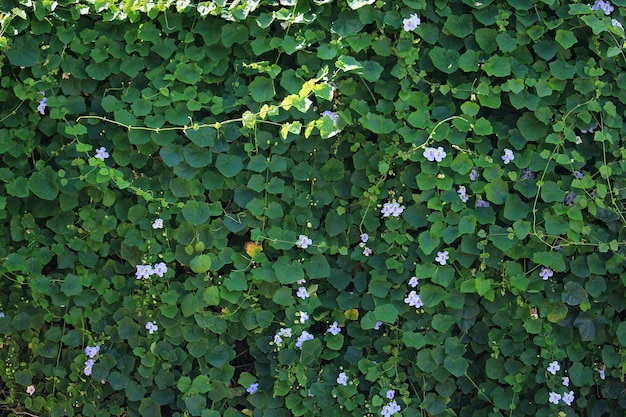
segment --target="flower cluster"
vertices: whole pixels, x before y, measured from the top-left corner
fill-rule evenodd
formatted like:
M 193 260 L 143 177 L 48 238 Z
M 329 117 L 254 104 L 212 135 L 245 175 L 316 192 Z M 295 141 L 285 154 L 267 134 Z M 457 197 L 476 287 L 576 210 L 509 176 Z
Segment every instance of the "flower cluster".
M 427 160 L 432 161 L 441 162 L 447 155 L 447 154 L 442 147 L 435 148 L 431 147 L 426 147 L 423 154 L 424 156 Z
M 85 353 L 89 359 L 84 362 L 84 374 L 89 377 L 92 373 L 92 369 L 94 364 L 95 364 L 95 360 L 93 359 L 100 351 L 100 346 L 96 345 L 97 346 L 87 346 L 85 349 Z
M 591 10 L 595 11 L 599 9 L 603 11 L 606 16 L 610 15 L 614 9 L 614 8 L 609 1 L 600 0 L 596 0 L 592 7 L 591 5 Z
M 388 203 L 384 203 L 383 207 L 381 210 L 383 217 L 389 217 L 390 215 L 394 217 L 399 217 L 402 213 L 404 211 L 404 207 L 399 204 L 400 203 L 394 202 L 386 202 Z
M 306 331 L 303 331 L 301 335 L 297 338 L 295 345 L 300 349 L 302 350 L 302 346 L 305 341 L 313 340 L 314 336 Z
M 410 32 L 414 30 L 421 24 L 421 19 L 416 15 L 418 14 L 412 14 L 407 18 L 403 19 L 403 27 L 405 31 Z
M 312 240 L 305 235 L 299 235 L 298 241 L 296 242 L 296 246 L 301 247 L 299 248 L 305 249 L 310 245 L 312 245 Z
M 361 242 L 359 243 L 359 247 L 363 248 L 363 253 L 365 256 L 369 256 L 373 253 L 371 249 L 370 248 L 366 246 L 366 244 L 369 239 L 369 235 L 366 233 L 362 233 L 360 236 Z
M 381 415 L 384 417 L 389 417 L 401 411 L 401 407 L 397 404 L 395 400 L 393 401 L 392 401 L 381 409 Z
M 274 336 L 273 343 L 274 344 L 278 346 L 280 346 L 281 345 L 283 341 L 283 337 L 287 338 L 291 338 L 292 336 L 292 329 L 290 328 L 280 328 L 278 333 Z
M 414 290 L 412 290 L 404 300 L 405 303 L 418 309 L 422 307 L 423 303 L 419 294 Z
M 152 334 L 158 330 L 158 327 L 154 322 L 150 321 L 146 323 L 145 328 L 148 330 L 149 334 Z
M 457 193 L 458 193 L 460 198 L 463 203 L 466 203 L 469 198 L 467 194 L 466 193 L 466 187 L 461 185 L 461 186 L 458 187 Z
M 563 401 L 566 405 L 571 406 L 575 398 L 573 391 L 565 392 L 562 394 L 552 391 L 549 395 L 548 401 L 553 404 L 558 405 L 560 401 Z M 553 375 L 556 375 L 557 372 L 561 370 L 560 364 L 556 361 L 552 361 L 547 367 L 547 371 Z M 569 377 L 562 377 L 562 382 L 563 386 L 569 386 Z
M 109 157 L 110 156 L 105 147 L 100 147 L 100 148 L 96 150 L 96 152 L 94 156 L 94 158 L 99 159 L 103 161 Z
M 155 274 L 159 277 L 163 277 L 168 270 L 166 264 L 163 262 L 153 265 L 155 266 L 149 265 L 136 265 L 136 279 L 148 279 L 151 275 Z
M 38 105 L 37 109 L 41 115 L 45 115 L 45 109 L 47 105 L 47 99 L 45 96 L 45 95 L 44 91 L 39 91 L 38 93 L 43 96 Z

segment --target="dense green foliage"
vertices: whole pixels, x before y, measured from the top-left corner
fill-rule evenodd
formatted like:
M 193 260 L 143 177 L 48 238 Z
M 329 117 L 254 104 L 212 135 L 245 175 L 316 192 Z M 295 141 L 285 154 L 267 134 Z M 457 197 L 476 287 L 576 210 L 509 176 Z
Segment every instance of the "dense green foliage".
M 626 63 L 624 55 L 626 0 L 591 5 L 578 0 L 454 0 L 287 0 L 122 2 L 29 0 L 2 7 L 0 38 L 0 274 L 0 406 L 2 415 L 98 416 L 494 416 L 624 416 L 626 383 L 625 158 Z

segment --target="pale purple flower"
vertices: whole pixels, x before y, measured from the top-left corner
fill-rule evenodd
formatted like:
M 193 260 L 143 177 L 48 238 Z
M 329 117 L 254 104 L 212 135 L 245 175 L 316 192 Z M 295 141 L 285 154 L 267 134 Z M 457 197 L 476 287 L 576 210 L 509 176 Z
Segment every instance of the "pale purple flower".
M 303 331 L 301 335 L 297 338 L 297 340 L 295 344 L 298 348 L 302 350 L 302 346 L 305 341 L 313 340 L 314 336 L 306 331 Z
M 383 322 L 381 321 L 377 321 L 375 324 L 374 329 L 376 330 L 380 330 L 380 329 L 383 324 Z
M 249 394 L 253 394 L 258 390 L 259 384 L 257 383 L 253 383 L 249 385 L 249 386 L 246 390 Z
M 548 280 L 549 278 L 553 276 L 553 272 L 550 268 L 544 267 L 542 267 L 540 274 L 539 272 L 540 277 L 544 280 Z M 552 362 L 555 363 L 557 362 Z
M 331 335 L 336 335 L 340 333 L 341 331 L 341 329 L 340 329 L 337 321 L 335 321 L 327 330 L 327 332 L 333 334 Z
M 404 300 L 405 303 L 418 309 L 422 307 L 423 303 L 420 296 L 418 295 L 416 291 L 412 290 Z
M 409 32 L 414 30 L 420 25 L 421 21 L 417 14 L 412 14 L 407 18 L 403 19 L 403 27 L 405 31 Z
M 26 393 L 32 396 L 35 392 L 35 386 L 33 385 L 29 385 L 26 389 Z
M 459 185 L 457 192 L 459 195 L 459 197 L 463 203 L 466 203 L 469 198 L 466 193 L 466 187 L 461 185 L 460 187 Z
M 296 243 L 297 246 L 303 249 L 305 249 L 310 245 L 312 244 L 312 240 L 307 237 L 309 236 L 304 235 L 300 235 L 297 242 Z
M 372 255 L 373 252 L 372 249 L 368 248 L 369 247 L 364 247 L 363 254 L 364 256 L 368 256 Z
M 162 229 L 163 227 L 163 219 L 159 218 L 153 222 L 152 227 L 154 229 Z
M 389 389 L 386 393 L 386 398 L 390 399 L 388 400 L 393 400 L 395 396 L 395 390 L 391 389 Z
M 571 206 L 574 202 L 576 198 L 576 194 L 573 191 L 569 191 L 566 195 L 564 202 L 565 205 Z
M 476 201 L 476 207 L 489 207 L 490 205 L 490 203 L 489 202 L 484 200 L 480 198 L 479 197 Z
M 337 383 L 341 385 L 347 386 L 348 385 L 348 381 L 349 379 L 345 372 L 341 372 L 338 377 L 337 379 Z
M 88 359 L 88 360 L 84 362 L 85 366 L 84 369 L 84 373 L 86 376 L 90 376 L 92 373 L 92 368 L 94 364 L 95 363 L 93 359 Z
M 509 164 L 510 162 L 514 160 L 514 155 L 512 151 L 510 149 L 506 148 L 504 151 L 504 153 L 501 158 L 505 164 Z
M 559 363 L 556 361 L 554 361 L 550 363 L 547 369 L 547 371 L 554 375 L 561 369 Z
M 563 402 L 565 402 L 570 407 L 575 398 L 574 396 L 574 392 L 573 391 L 569 391 L 569 392 L 564 393 L 562 397 Z
M 309 318 L 309 317 L 308 313 L 301 311 L 298 314 L 300 318 L 299 320 L 301 324 L 307 323 L 306 322 Z
M 275 345 L 279 345 L 281 344 L 283 340 L 281 336 L 279 334 L 275 334 L 277 335 L 274 335 L 273 342 Z
M 583 174 L 578 170 L 574 170 L 572 173 L 573 176 L 577 179 L 581 179 L 583 178 Z
M 441 162 L 447 155 L 447 154 L 442 147 L 435 148 L 431 147 L 426 147 L 424 151 L 423 155 L 427 160 L 432 161 Z
M 449 253 L 446 251 L 442 251 L 444 252 L 438 252 L 436 257 L 435 260 L 437 262 L 441 265 L 445 265 L 446 264 L 448 259 L 449 259 Z
M 598 370 L 600 375 L 601 380 L 605 380 L 606 377 L 605 372 L 605 368 L 604 366 L 602 367 Z
M 390 215 L 395 217 L 399 217 L 405 208 L 398 203 L 396 202 L 389 203 L 391 202 L 386 202 L 388 203 L 384 203 L 381 213 L 383 214 L 383 217 L 389 217 Z
M 94 157 L 103 161 L 109 157 L 110 156 L 105 147 L 99 147 L 101 148 L 97 149 L 95 154 Z
M 296 281 L 296 283 L 300 285 L 302 285 L 306 283 L 306 279 L 303 278 Z
M 418 284 L 418 278 L 416 276 L 412 276 L 414 277 L 411 277 L 408 283 L 408 284 L 410 287 L 415 288 Z
M 149 334 L 153 334 L 154 332 L 158 330 L 158 327 L 154 322 L 150 321 L 146 323 L 145 328 L 148 330 Z
M 578 134 L 576 137 L 575 144 L 577 144 L 578 145 L 583 143 L 582 139 Z
M 100 346 L 96 346 L 90 347 L 92 346 L 87 346 L 85 349 L 85 353 L 89 358 L 93 358 L 98 354 L 100 350 Z
M 280 336 L 287 337 L 292 337 L 292 329 L 290 328 L 280 328 L 278 333 Z
M 310 295 L 305 287 L 299 287 L 297 293 L 296 292 L 297 297 L 298 297 L 304 300 L 310 297 Z
M 620 28 L 622 30 L 624 30 L 624 28 L 622 24 L 616 19 L 612 19 L 612 21 L 611 22 L 613 27 Z
M 45 113 L 45 109 L 47 106 L 47 99 L 45 96 L 45 95 L 44 91 L 39 91 L 38 93 L 43 96 L 38 105 L 37 109 L 41 115 L 44 115 Z
M 558 404 L 561 399 L 561 395 L 555 392 L 551 392 L 549 395 L 549 402 L 554 404 Z
M 328 117 L 332 120 L 335 125 L 336 123 L 337 125 L 339 116 L 338 113 L 330 111 L 327 110 L 322 113 L 321 114 L 322 117 Z
M 562 376 L 562 385 L 567 387 L 568 385 L 569 387 L 570 380 L 568 376 L 564 376 L 563 378 Z
M 477 167 L 473 167 L 470 172 L 469 176 L 471 181 L 476 181 L 478 174 L 478 172 Z
M 362 233 L 360 236 L 361 241 L 362 243 L 366 243 L 369 239 L 369 235 L 366 233 Z
M 158 276 L 159 277 L 163 277 L 164 275 L 167 271 L 167 267 L 165 263 L 163 262 L 162 262 L 154 265 L 152 272 Z

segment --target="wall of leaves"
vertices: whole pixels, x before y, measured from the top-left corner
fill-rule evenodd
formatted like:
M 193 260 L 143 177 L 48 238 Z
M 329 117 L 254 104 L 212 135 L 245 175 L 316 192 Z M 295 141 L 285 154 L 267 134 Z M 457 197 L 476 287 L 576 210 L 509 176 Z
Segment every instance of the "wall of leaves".
M 626 361 L 624 117 L 626 99 L 625 48 L 626 1 L 363 0 L 125 1 L 2 1 L 0 40 L 0 276 L 0 407 L 2 415 L 113 416 L 624 416 Z

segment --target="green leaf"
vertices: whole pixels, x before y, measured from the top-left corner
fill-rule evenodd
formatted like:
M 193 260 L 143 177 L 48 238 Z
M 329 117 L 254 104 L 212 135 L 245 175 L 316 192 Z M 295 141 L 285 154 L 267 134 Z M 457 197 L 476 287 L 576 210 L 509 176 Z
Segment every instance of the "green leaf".
M 202 69 L 195 63 L 179 63 L 176 67 L 174 74 L 175 77 L 180 81 L 187 84 L 193 85 L 197 84 L 200 79 L 202 73 Z
M 203 255 L 198 255 L 193 258 L 190 262 L 190 267 L 194 272 L 199 273 L 204 273 L 210 270 L 212 264 L 212 260 L 210 256 L 205 254 L 201 254 Z
M 239 156 L 235 155 L 220 153 L 216 159 L 215 165 L 219 172 L 226 177 L 233 177 L 240 172 L 243 168 L 243 164 L 242 160 Z
M 392 132 L 396 129 L 397 125 L 390 119 L 382 115 L 369 113 L 365 116 L 360 118 L 359 122 L 363 128 L 367 129 L 374 133 L 379 134 L 388 134 Z
M 506 200 L 509 195 L 508 183 L 504 181 L 501 177 L 496 177 L 487 184 L 484 189 L 488 201 L 497 204 L 504 204 Z
M 307 274 L 307 278 L 315 279 L 328 278 L 330 275 L 330 266 L 325 256 L 321 255 L 313 255 L 309 260 L 304 262 L 304 268 Z
M 3 51 L 6 55 L 11 65 L 18 67 L 30 67 L 36 64 L 40 60 L 41 54 L 40 47 L 33 37 L 27 34 L 22 34 L 24 35 L 15 37 L 13 42 L 10 46 L 10 48 L 3 47 Z
M 290 306 L 294 304 L 294 299 L 291 288 L 285 287 L 279 287 L 275 292 L 272 297 L 272 301 L 279 305 L 286 306 L 286 307 Z
M 626 322 L 623 321 L 618 325 L 616 334 L 620 344 L 624 347 L 626 347 Z
M 447 18 L 443 28 L 451 34 L 459 38 L 465 38 L 473 32 L 473 18 L 471 14 L 460 14 L 462 15 L 451 14 Z
M 561 296 L 562 301 L 570 305 L 575 306 L 580 305 L 588 299 L 588 295 L 586 290 L 578 283 L 573 281 L 570 281 L 565 284 L 564 290 Z
M 484 67 L 485 72 L 490 76 L 500 77 L 504 77 L 509 76 L 511 72 L 511 67 L 509 58 L 494 55 L 485 62 Z
M 331 27 L 331 31 L 343 38 L 347 38 L 348 36 L 353 35 L 361 31 L 365 26 L 363 22 L 361 22 L 357 13 L 352 11 L 344 11 L 340 13 L 334 20 Z
M 117 324 L 119 337 L 123 339 L 128 339 L 137 336 L 139 328 L 139 325 L 133 321 L 133 319 L 127 316 L 119 320 Z
M 77 276 L 73 275 L 68 275 L 65 279 L 61 286 L 61 291 L 69 297 L 79 295 L 82 291 L 82 285 L 81 278 Z
M 563 201 L 565 193 L 556 183 L 552 182 L 547 182 L 542 185 L 541 191 L 541 197 L 543 201 L 547 203 L 558 202 Z
M 161 406 L 153 399 L 149 397 L 141 399 L 141 401 L 138 410 L 140 415 L 143 417 L 162 417 L 161 410 Z
M 426 343 L 425 337 L 420 333 L 416 333 L 408 331 L 402 332 L 402 341 L 407 347 L 411 347 L 417 349 L 421 349 Z
M 374 311 L 374 314 L 377 320 L 381 321 L 385 323 L 389 323 L 391 324 L 396 322 L 399 313 L 397 309 L 391 304 L 383 304 L 376 307 Z
M 539 265 L 553 269 L 555 271 L 561 272 L 565 270 L 565 265 L 564 261 L 563 256 L 560 252 L 556 251 L 549 252 L 545 251 L 534 252 L 532 258 L 535 263 Z
M 548 126 L 536 119 L 536 117 L 530 112 L 526 112 L 518 119 L 517 126 L 521 134 L 526 140 L 531 141 L 537 141 L 542 139 L 546 137 L 548 133 Z
M 338 181 L 343 179 L 345 174 L 344 163 L 336 158 L 331 158 L 321 167 L 320 172 L 325 180 L 330 181 Z
M 432 61 L 434 66 L 441 71 L 447 74 L 454 73 L 458 68 L 458 63 L 460 55 L 456 50 L 452 49 L 445 49 L 438 46 L 435 46 L 428 54 Z
M 466 359 L 462 357 L 446 356 L 444 362 L 444 366 L 453 376 L 460 377 L 464 375 L 469 367 L 469 363 Z
M 263 76 L 257 76 L 248 86 L 250 94 L 254 101 L 258 103 L 262 103 L 267 102 L 274 98 L 276 92 L 274 88 L 274 84 L 271 78 Z
M 209 207 L 206 203 L 202 202 L 194 201 L 188 201 L 185 205 L 182 210 L 182 214 L 185 219 L 193 225 L 197 226 L 206 223 L 210 216 L 210 211 Z
M 58 176 L 48 165 L 44 169 L 34 172 L 28 180 L 28 188 L 38 197 L 45 200 L 51 201 L 57 198 L 59 191 L 59 187 L 57 181 Z
M 433 233 L 429 230 L 420 233 L 418 238 L 419 246 L 422 251 L 427 255 L 429 255 L 439 246 L 440 240 L 436 233 Z
M 577 43 L 577 39 L 573 32 L 568 30 L 559 29 L 556 31 L 556 35 L 555 40 L 565 49 L 569 49 Z

